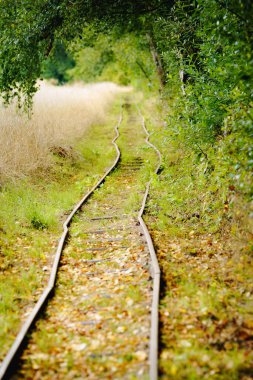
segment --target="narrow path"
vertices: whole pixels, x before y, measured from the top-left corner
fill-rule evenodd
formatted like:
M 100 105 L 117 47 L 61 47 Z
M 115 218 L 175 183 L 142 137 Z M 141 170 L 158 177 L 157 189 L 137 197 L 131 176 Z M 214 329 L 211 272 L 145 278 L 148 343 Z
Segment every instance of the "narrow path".
M 23 355 L 20 368 L 14 379 L 130 379 L 149 379 L 149 360 L 150 318 L 152 298 L 152 283 L 149 270 L 150 262 L 149 253 L 138 222 L 138 213 L 145 190 L 145 182 L 144 173 L 152 155 L 145 142 L 146 138 L 138 112 L 128 103 L 125 108 L 125 119 L 120 129 L 121 137 L 119 141 L 122 157 L 120 165 L 82 208 L 71 227 L 69 240 L 62 257 L 55 295 L 48 305 L 43 319 L 39 320 Z

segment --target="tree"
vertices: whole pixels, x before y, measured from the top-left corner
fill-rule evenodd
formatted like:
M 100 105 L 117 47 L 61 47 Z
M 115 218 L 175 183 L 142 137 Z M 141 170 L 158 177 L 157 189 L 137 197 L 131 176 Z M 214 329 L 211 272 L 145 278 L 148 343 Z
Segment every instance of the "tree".
M 82 36 L 83 27 L 91 22 L 102 28 L 111 28 L 116 25 L 127 30 L 135 30 L 141 27 L 140 18 L 146 16 L 150 16 L 167 13 L 173 4 L 173 0 L 142 0 L 137 2 L 132 0 L 106 0 L 102 2 L 98 0 L 33 0 L 1 0 L 0 5 L 0 91 L 5 101 L 9 102 L 13 97 L 17 97 L 22 102 L 21 96 L 25 94 L 25 102 L 28 106 L 31 102 L 32 96 L 36 90 L 36 81 L 41 73 L 42 62 L 50 53 L 57 40 L 67 43 Z
M 58 84 L 62 84 L 68 81 L 69 77 L 68 76 L 68 70 L 73 68 L 75 65 L 75 61 L 73 57 L 66 50 L 63 44 L 56 40 L 55 45 L 51 55 L 45 61 L 42 66 L 42 71 L 43 77 L 47 79 L 52 78 L 56 79 L 58 82 Z

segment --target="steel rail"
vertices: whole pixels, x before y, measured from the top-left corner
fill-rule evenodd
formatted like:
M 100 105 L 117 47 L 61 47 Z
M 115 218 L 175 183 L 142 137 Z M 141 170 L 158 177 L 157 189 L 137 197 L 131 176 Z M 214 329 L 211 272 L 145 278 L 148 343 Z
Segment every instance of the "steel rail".
M 153 278 L 153 291 L 151 313 L 150 345 L 149 355 L 150 367 L 149 373 L 150 375 L 150 380 L 158 380 L 158 350 L 159 328 L 159 304 L 160 282 L 160 269 L 154 246 L 148 229 L 143 219 L 143 216 L 147 200 L 149 193 L 152 180 L 150 180 L 146 186 L 146 191 L 144 195 L 141 208 L 138 214 L 138 220 L 142 228 L 149 250 L 151 259 L 152 269 L 151 273 Z M 138 106 L 136 106 L 140 116 L 142 119 L 142 126 L 146 135 L 146 143 L 156 151 L 158 158 L 158 162 L 157 166 L 155 170 L 155 174 L 158 174 L 162 161 L 162 157 L 160 151 L 149 141 L 150 135 L 146 127 L 145 123 L 145 119 L 139 110 Z
M 49 279 L 47 286 L 38 300 L 26 321 L 22 326 L 14 342 L 1 364 L 0 371 L 0 380 L 8 379 L 14 369 L 13 367 L 17 361 L 28 333 L 36 320 L 40 312 L 46 304 L 52 293 L 55 287 L 57 274 L 61 256 L 69 231 L 69 227 L 73 217 L 76 213 L 94 192 L 104 181 L 107 176 L 114 170 L 120 159 L 121 154 L 116 142 L 119 136 L 119 132 L 118 129 L 122 121 L 122 111 L 117 124 L 115 127 L 115 131 L 116 135 L 112 142 L 117 153 L 117 156 L 113 164 L 93 187 L 80 201 L 69 215 L 63 225 L 63 232 L 59 241 Z

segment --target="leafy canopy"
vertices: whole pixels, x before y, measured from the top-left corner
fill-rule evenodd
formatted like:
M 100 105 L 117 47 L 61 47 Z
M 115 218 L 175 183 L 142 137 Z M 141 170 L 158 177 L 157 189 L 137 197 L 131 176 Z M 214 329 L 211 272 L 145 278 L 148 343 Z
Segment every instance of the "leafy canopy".
M 36 80 L 40 77 L 42 61 L 50 54 L 56 40 L 68 42 L 82 36 L 83 28 L 92 22 L 99 27 L 103 26 L 109 29 L 119 24 L 125 30 L 130 29 L 135 30 L 141 27 L 140 18 L 146 15 L 162 14 L 168 11 L 173 1 L 156 0 L 140 1 L 106 0 L 102 2 L 98 0 L 33 0 L 1 0 L 0 5 L 0 92 L 7 103 L 14 97 L 18 97 L 21 103 L 21 96 L 25 95 L 26 106 L 30 104 L 32 96 L 36 90 Z

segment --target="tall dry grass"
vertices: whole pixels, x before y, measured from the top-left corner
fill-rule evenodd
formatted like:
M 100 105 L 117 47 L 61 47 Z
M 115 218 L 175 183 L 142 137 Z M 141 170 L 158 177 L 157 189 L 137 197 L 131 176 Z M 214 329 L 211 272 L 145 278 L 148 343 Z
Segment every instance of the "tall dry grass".
M 33 113 L 30 119 L 25 115 L 17 111 L 16 105 L 12 105 L 7 108 L 0 104 L 0 179 L 21 177 L 38 168 L 50 165 L 50 156 L 49 152 L 52 147 L 62 146 L 71 144 L 75 140 L 81 137 L 86 129 L 94 123 L 103 123 L 107 110 L 118 93 L 126 90 L 112 83 L 100 83 L 83 86 L 77 85 L 58 87 L 48 84 L 43 83 L 35 96 L 34 101 Z

